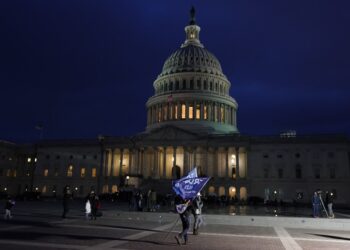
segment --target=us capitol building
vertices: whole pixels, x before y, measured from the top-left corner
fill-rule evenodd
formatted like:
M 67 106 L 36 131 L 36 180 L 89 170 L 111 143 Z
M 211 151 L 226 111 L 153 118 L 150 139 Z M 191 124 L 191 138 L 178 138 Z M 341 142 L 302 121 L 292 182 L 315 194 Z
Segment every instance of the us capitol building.
M 171 193 L 171 180 L 180 178 L 196 165 L 200 175 L 213 177 L 204 190 L 207 195 L 226 196 L 233 198 L 246 200 L 249 196 L 257 196 L 267 200 L 276 200 L 291 201 L 297 198 L 304 202 L 310 202 L 311 195 L 317 189 L 332 191 L 336 193 L 337 203 L 350 204 L 350 146 L 348 138 L 343 135 L 322 135 L 300 136 L 293 132 L 272 136 L 251 136 L 241 135 L 238 130 L 236 117 L 238 105 L 234 98 L 230 96 L 231 83 L 224 74 L 218 59 L 204 47 L 199 38 L 200 29 L 195 20 L 194 10 L 192 8 L 190 22 L 185 28 L 186 37 L 180 48 L 168 57 L 161 72 L 153 83 L 154 93 L 147 101 L 147 126 L 144 132 L 131 137 L 119 137 L 99 136 L 93 139 L 73 140 L 43 140 L 31 145 L 20 145 L 0 140 L 0 190 L 14 195 L 33 190 L 39 191 L 45 196 L 61 196 L 64 185 L 70 185 L 77 196 L 85 196 L 92 188 L 100 193 L 116 192 L 122 188 L 135 187 L 145 190 L 151 188 L 162 194 Z

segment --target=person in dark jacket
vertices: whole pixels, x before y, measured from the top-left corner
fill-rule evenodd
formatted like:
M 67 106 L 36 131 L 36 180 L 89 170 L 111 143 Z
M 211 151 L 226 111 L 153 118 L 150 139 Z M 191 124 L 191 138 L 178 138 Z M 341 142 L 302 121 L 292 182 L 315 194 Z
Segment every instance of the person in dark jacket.
M 62 218 L 66 218 L 68 211 L 69 213 L 70 203 L 72 199 L 72 193 L 70 189 L 70 186 L 66 185 L 63 191 L 63 211 Z
M 326 194 L 326 198 L 325 200 L 326 206 L 327 204 L 329 218 L 334 218 L 333 208 L 333 204 L 334 196 L 333 192 L 328 192 L 327 190 Z
M 313 213 L 313 217 L 320 217 L 320 211 L 321 201 L 319 196 L 317 192 L 315 190 L 313 197 L 312 197 Z
M 190 212 L 191 209 L 189 205 L 190 201 L 189 200 L 187 201 L 183 199 L 179 196 L 176 196 L 175 199 L 176 210 L 178 213 L 180 217 L 182 224 L 182 232 L 178 234 L 179 235 L 174 237 L 179 245 L 183 244 L 187 244 L 188 240 L 188 232 L 190 225 L 189 218 L 191 211 Z
M 11 197 L 8 197 L 8 199 L 5 205 L 5 212 L 4 219 L 6 220 L 8 219 L 12 219 L 11 211 L 14 205 L 15 205 L 15 201 L 12 200 Z
M 91 221 L 92 219 L 96 220 L 98 213 L 99 208 L 100 210 L 100 204 L 99 197 L 96 195 L 95 194 L 91 202 Z

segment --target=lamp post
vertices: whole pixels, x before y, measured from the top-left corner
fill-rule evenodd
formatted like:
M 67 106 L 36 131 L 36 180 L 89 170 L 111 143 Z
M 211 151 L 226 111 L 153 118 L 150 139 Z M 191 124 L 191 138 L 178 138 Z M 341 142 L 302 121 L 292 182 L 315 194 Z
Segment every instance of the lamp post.
M 101 193 L 100 192 L 102 180 L 103 169 L 104 155 L 104 136 L 100 135 L 99 134 L 98 138 L 100 146 L 100 165 L 97 178 L 97 193 Z
M 126 186 L 128 186 L 129 178 L 130 178 L 128 174 L 126 177 Z

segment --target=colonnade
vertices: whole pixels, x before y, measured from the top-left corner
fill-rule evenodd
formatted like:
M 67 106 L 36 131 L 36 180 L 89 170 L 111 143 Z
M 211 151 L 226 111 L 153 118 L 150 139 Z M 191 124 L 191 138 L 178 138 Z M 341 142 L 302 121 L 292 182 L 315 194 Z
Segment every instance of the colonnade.
M 127 176 L 143 176 L 145 179 L 149 177 L 156 179 L 175 179 L 180 178 L 185 175 L 196 166 L 200 176 L 210 176 L 217 180 L 220 185 L 224 185 L 228 194 L 231 187 L 241 179 L 245 179 L 247 175 L 247 154 L 245 148 L 241 147 L 196 147 L 174 146 L 150 146 L 146 147 L 133 149 L 127 148 L 109 148 L 105 150 L 103 170 L 103 175 L 106 179 L 115 177 L 124 178 Z
M 159 104 L 154 105 L 148 108 L 147 113 L 147 125 L 150 125 L 166 121 L 181 120 L 199 120 L 215 122 L 224 123 L 232 125 L 236 125 L 236 110 L 232 106 L 218 102 L 206 101 L 192 102 L 171 102 Z

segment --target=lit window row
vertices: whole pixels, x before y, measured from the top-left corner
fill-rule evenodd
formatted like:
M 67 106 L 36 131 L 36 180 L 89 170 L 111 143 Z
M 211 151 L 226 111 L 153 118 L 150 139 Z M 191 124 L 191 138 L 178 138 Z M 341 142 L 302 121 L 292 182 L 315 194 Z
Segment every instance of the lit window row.
M 163 103 L 165 104 L 154 105 L 148 109 L 148 125 L 165 121 L 172 120 L 206 120 L 210 121 L 230 124 L 235 125 L 235 110 L 231 106 L 223 104 L 217 103 Z

